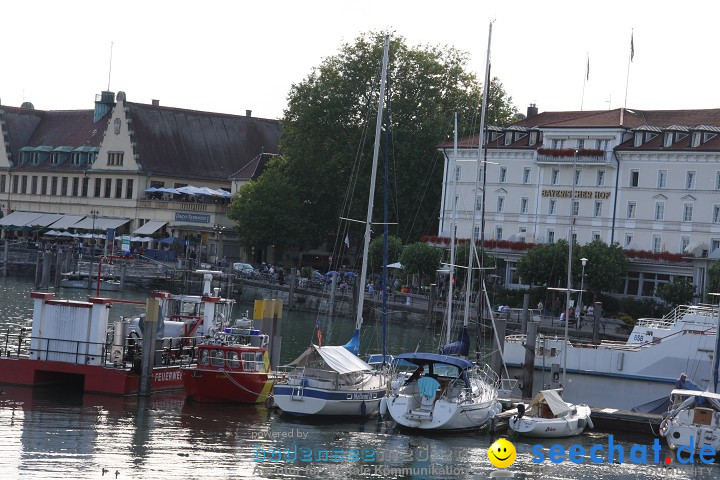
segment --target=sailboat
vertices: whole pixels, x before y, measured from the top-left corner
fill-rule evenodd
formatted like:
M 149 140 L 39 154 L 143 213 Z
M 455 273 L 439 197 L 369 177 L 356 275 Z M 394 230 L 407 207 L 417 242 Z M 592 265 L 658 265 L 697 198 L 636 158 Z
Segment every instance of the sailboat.
M 360 279 L 355 331 L 351 339 L 343 346 L 330 346 L 312 345 L 295 360 L 285 367 L 286 372 L 274 387 L 274 402 L 285 413 L 300 415 L 367 416 L 378 413 L 380 402 L 386 393 L 386 377 L 384 372 L 375 369 L 357 356 L 360 349 L 360 333 L 363 320 L 363 307 L 367 273 L 373 206 L 379 151 L 380 137 L 389 53 L 389 36 L 385 36 L 383 57 L 370 189 L 365 227 L 363 258 Z
M 720 347 L 720 305 L 718 305 L 718 321 L 715 331 L 715 347 L 713 361 L 712 379 L 705 391 L 699 391 L 684 389 L 674 389 L 671 393 L 671 409 L 660 425 L 660 435 L 665 437 L 668 444 L 674 451 L 684 447 L 688 453 L 697 454 L 702 451 L 706 453 L 712 448 L 712 455 L 720 450 L 720 395 L 717 391 Z
M 441 349 L 441 353 L 405 353 L 395 357 L 399 365 L 413 364 L 415 371 L 408 377 L 404 371 L 397 371 L 391 380 L 391 392 L 381 408 L 389 413 L 395 422 L 404 427 L 425 430 L 462 430 L 482 428 L 502 409 L 498 401 L 498 377 L 488 366 L 482 368 L 467 359 L 470 344 L 467 328 L 469 318 L 473 264 L 473 252 L 470 251 L 466 280 L 465 309 L 463 328 L 458 341 L 450 343 L 452 315 L 452 306 L 448 307 L 447 337 L 448 344 Z M 483 134 L 489 84 L 489 68 L 491 25 L 488 42 L 488 51 L 481 120 L 481 139 Z M 449 288 L 453 287 L 454 258 L 451 258 L 451 275 Z M 454 256 L 454 218 L 453 214 L 451 256 Z M 449 304 L 452 304 L 452 291 Z M 475 245 L 473 237 L 471 245 Z

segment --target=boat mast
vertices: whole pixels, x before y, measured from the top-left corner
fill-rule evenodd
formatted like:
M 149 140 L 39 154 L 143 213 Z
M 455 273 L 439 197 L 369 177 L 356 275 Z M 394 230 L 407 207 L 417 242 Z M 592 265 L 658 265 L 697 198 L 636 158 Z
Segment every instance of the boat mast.
M 454 113 L 454 144 L 453 155 L 454 161 L 453 165 L 452 178 L 453 185 L 451 198 L 452 206 L 451 236 L 450 259 L 450 270 L 448 292 L 447 326 L 446 339 L 446 344 L 450 344 L 452 321 L 452 316 L 454 284 L 455 258 L 456 228 L 457 200 L 456 202 L 457 176 L 458 133 L 457 118 L 457 112 Z
M 475 174 L 475 186 L 474 190 L 476 199 L 479 191 L 479 177 L 478 173 L 482 159 L 482 153 L 485 136 L 485 124 L 489 91 L 489 77 L 492 28 L 492 22 L 490 22 L 489 27 L 488 41 L 486 63 L 485 81 L 483 87 L 483 97 L 481 113 L 478 155 L 477 168 Z M 470 243 L 468 265 L 466 281 L 465 304 L 463 326 L 467 327 L 469 320 L 469 314 L 470 298 L 472 290 L 472 281 L 473 261 L 476 245 L 475 232 L 475 228 L 477 213 L 477 209 L 474 205 L 473 211 L 470 236 Z M 486 198 L 483 191 L 483 204 Z
M 355 354 L 359 353 L 360 333 L 360 329 L 363 322 L 362 316 L 368 264 L 368 254 L 371 232 L 371 226 L 376 180 L 376 174 L 378 162 L 380 141 L 380 135 L 382 124 L 383 114 L 383 105 L 385 94 L 385 83 L 387 72 L 389 53 L 389 35 L 385 35 L 381 79 L 376 124 L 370 187 L 365 227 L 363 257 L 363 261 L 361 270 L 356 317 L 356 329 L 353 338 L 344 346 L 350 351 Z
M 389 154 L 390 132 L 389 107 L 389 88 L 388 91 L 388 98 L 386 103 L 385 116 L 386 120 L 385 135 L 384 177 L 383 216 L 384 227 L 383 234 L 383 268 L 382 266 L 383 275 L 381 284 L 383 289 L 382 306 L 382 346 L 383 364 L 386 364 L 387 348 L 387 303 L 388 293 L 387 284 L 388 244 L 389 229 L 388 216 L 389 169 Z
M 573 157 L 573 169 L 571 173 L 571 184 L 572 182 L 570 205 L 570 223 L 568 243 L 569 243 L 568 256 L 567 281 L 565 318 L 564 335 L 563 360 L 563 372 L 562 383 L 563 389 L 566 388 L 568 338 L 568 328 L 570 317 L 569 315 L 570 309 L 572 282 L 572 269 L 573 247 L 574 242 L 573 235 L 575 219 L 575 212 L 574 208 L 575 202 L 575 184 L 576 166 L 578 150 L 575 149 Z M 576 313 L 576 322 L 578 321 L 577 312 Z
M 716 327 L 716 334 L 715 347 L 713 361 L 712 379 L 713 385 L 713 392 L 717 394 L 717 390 L 719 371 L 719 365 L 718 365 L 720 358 L 719 359 L 720 349 L 720 302 L 718 305 L 718 321 Z M 713 296 L 720 296 L 720 293 L 708 293 L 708 295 Z M 710 384 L 708 384 L 708 392 L 710 389 Z

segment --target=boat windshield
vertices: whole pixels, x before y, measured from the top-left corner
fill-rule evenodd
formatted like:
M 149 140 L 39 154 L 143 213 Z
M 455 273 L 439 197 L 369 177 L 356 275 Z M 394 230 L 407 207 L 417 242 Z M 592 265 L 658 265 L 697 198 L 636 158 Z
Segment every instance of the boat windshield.
M 432 371 L 435 376 L 443 377 L 458 378 L 461 374 L 460 370 L 457 366 L 441 363 L 435 363 L 432 367 Z

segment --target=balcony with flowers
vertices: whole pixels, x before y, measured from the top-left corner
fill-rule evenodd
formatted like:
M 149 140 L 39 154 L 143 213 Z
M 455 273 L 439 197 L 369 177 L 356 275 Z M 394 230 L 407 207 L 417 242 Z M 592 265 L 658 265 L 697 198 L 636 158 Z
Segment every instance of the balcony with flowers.
M 539 148 L 537 151 L 537 163 L 551 163 L 555 164 L 562 163 L 571 163 L 575 162 L 579 164 L 602 164 L 610 162 L 610 153 L 603 150 L 595 149 L 581 149 L 565 148 L 561 149 L 545 148 Z

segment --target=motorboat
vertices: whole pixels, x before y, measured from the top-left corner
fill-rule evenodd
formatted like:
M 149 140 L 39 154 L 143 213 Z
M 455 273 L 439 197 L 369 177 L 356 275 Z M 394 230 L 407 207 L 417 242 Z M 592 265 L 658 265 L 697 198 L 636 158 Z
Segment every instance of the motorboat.
M 712 392 L 681 389 L 674 389 L 671 393 L 672 408 L 662 421 L 659 434 L 665 438 L 669 447 L 674 450 L 684 446 L 696 455 L 705 447 L 712 447 L 714 453 L 720 451 L 720 394 Z
M 593 428 L 593 423 L 590 417 L 591 411 L 590 407 L 586 405 L 575 405 L 564 401 L 557 390 L 543 390 L 538 393 L 526 408 L 524 404 L 518 405 L 518 414 L 511 417 L 508 424 L 510 429 L 524 436 L 547 438 L 567 437 L 578 435 L 583 432 L 586 427 Z
M 595 344 L 539 335 L 536 343 L 534 365 L 534 385 L 541 385 L 540 390 L 563 387 L 563 399 L 573 403 L 587 403 L 591 406 L 629 410 L 651 413 L 660 413 L 668 410 L 668 394 L 681 372 L 688 372 L 688 387 L 703 391 L 710 382 L 718 311 L 718 307 L 709 305 L 691 305 L 678 307 L 661 319 L 648 318 L 638 319 L 626 342 L 606 341 Z M 510 335 L 505 338 L 504 358 L 512 375 L 520 376 L 526 358 L 525 335 Z M 560 374 L 563 356 L 567 354 L 567 383 L 561 386 Z
M 286 367 L 287 372 L 279 377 L 274 387 L 274 402 L 284 412 L 297 415 L 322 415 L 367 416 L 377 414 L 381 400 L 386 394 L 386 376 L 350 352 L 343 346 L 321 346 L 313 345 Z
M 387 411 L 398 425 L 409 428 L 424 430 L 460 430 L 477 429 L 487 426 L 492 417 L 503 409 L 497 399 L 498 376 L 488 367 L 482 369 L 468 360 L 454 356 L 429 353 L 406 353 L 395 356 L 396 373 L 392 376 L 391 390 L 381 409 Z M 415 369 L 409 376 L 401 365 L 413 365 Z

